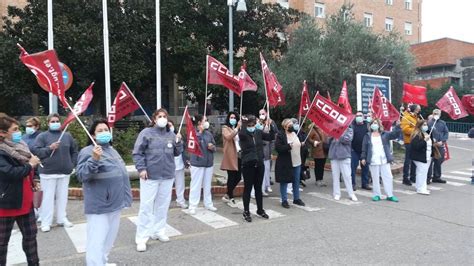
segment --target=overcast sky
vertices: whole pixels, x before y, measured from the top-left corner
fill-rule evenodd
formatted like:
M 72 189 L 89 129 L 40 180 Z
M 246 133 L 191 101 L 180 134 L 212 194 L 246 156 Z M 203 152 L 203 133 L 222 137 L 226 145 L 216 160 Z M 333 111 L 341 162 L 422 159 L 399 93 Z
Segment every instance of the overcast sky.
M 422 5 L 422 42 L 447 37 L 474 43 L 474 0 L 423 0 Z

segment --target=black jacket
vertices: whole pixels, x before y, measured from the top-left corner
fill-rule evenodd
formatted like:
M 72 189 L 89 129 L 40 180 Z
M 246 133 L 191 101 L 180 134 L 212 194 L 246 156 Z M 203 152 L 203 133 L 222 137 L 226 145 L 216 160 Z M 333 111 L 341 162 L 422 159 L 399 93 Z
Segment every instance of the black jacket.
M 23 184 L 24 178 L 28 176 L 32 168 L 30 164 L 23 164 L 18 161 L 5 152 L 0 150 L 0 208 L 5 209 L 19 209 L 22 207 L 23 193 Z
M 294 179 L 293 172 L 293 166 L 291 156 L 291 147 L 288 143 L 287 137 L 285 132 L 281 130 L 277 135 L 275 143 L 275 148 L 278 154 L 275 165 L 275 178 L 276 182 L 281 183 L 292 183 Z
M 241 149 L 241 155 L 242 167 L 253 167 L 258 164 L 263 164 L 264 159 L 263 148 L 264 144 L 262 140 L 271 141 L 274 139 L 275 134 L 272 129 L 269 133 L 266 133 L 261 130 L 257 130 L 253 133 L 249 133 L 245 127 L 239 131 L 239 142 Z
M 427 147 L 427 143 L 423 138 L 419 136 L 415 136 L 411 141 L 410 150 L 410 159 L 414 161 L 418 161 L 420 162 L 427 163 L 426 153 Z M 433 155 L 434 147 L 432 147 L 431 157 L 433 157 Z M 432 143 L 434 143 L 433 139 L 433 135 L 430 136 Z

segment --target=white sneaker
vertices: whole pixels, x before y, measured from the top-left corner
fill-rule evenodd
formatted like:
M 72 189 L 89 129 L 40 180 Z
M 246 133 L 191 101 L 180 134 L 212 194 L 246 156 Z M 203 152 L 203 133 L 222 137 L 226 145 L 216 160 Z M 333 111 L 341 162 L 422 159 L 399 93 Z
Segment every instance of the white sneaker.
M 196 213 L 196 209 L 194 208 L 190 208 L 189 211 L 190 216 L 191 215 L 195 215 Z
M 145 252 L 147 248 L 146 244 L 137 244 L 136 249 L 138 252 Z
M 58 223 L 59 226 L 62 226 L 66 228 L 69 228 L 74 226 L 75 225 L 68 220 L 69 219 L 63 219 L 65 220 L 61 223 Z
M 263 191 L 262 192 L 262 196 L 268 197 L 269 195 L 269 194 Z
M 207 210 L 215 212 L 216 210 L 217 212 L 217 208 L 213 206 L 210 206 L 206 207 Z
M 287 190 L 287 194 L 293 195 L 291 194 L 293 194 L 292 190 Z
M 222 198 L 222 201 L 226 203 L 229 203 L 231 199 L 229 197 L 226 193 Z
M 181 203 L 177 202 L 177 204 L 180 208 L 184 209 L 188 208 L 188 205 L 184 202 L 185 203 Z
M 350 196 L 351 200 L 356 202 L 357 201 L 358 201 L 357 197 L 355 195 L 351 195 L 353 196 Z
M 341 200 L 340 199 L 340 195 L 336 195 L 335 197 L 334 195 L 334 199 L 337 201 Z
M 169 237 L 164 234 L 154 234 L 151 238 L 154 240 L 158 240 L 162 242 L 168 242 L 170 241 Z
M 237 207 L 237 203 L 233 197 L 232 199 L 230 199 L 227 203 L 227 205 L 233 208 Z
M 49 226 L 41 226 L 41 231 L 44 232 L 49 232 L 51 229 L 51 227 Z
M 251 193 L 251 198 L 254 199 L 255 199 L 255 193 Z
M 416 192 L 419 194 L 426 195 L 430 195 L 430 191 L 428 190 L 421 190 Z
M 267 190 L 268 193 L 272 193 L 273 191 L 271 187 L 268 187 Z
M 303 188 L 299 188 L 299 191 L 302 192 L 303 192 Z

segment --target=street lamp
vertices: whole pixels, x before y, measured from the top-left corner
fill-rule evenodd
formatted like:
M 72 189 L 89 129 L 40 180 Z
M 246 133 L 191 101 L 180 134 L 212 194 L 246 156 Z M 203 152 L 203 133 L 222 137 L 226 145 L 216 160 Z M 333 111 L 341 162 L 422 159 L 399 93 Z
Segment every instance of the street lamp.
M 227 4 L 229 8 L 229 70 L 233 75 L 233 7 L 237 2 L 237 9 L 235 9 L 239 12 L 246 12 L 247 10 L 246 4 L 245 0 L 227 0 Z M 234 109 L 234 93 L 231 91 L 229 91 L 229 111 L 233 111 Z

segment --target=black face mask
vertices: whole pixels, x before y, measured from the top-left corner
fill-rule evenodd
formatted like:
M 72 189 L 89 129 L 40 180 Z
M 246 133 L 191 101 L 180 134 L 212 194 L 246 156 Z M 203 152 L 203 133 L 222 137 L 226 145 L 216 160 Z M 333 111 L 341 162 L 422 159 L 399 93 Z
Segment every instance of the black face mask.
M 292 132 L 294 132 L 294 128 L 292 127 L 290 127 L 286 130 L 291 133 Z

